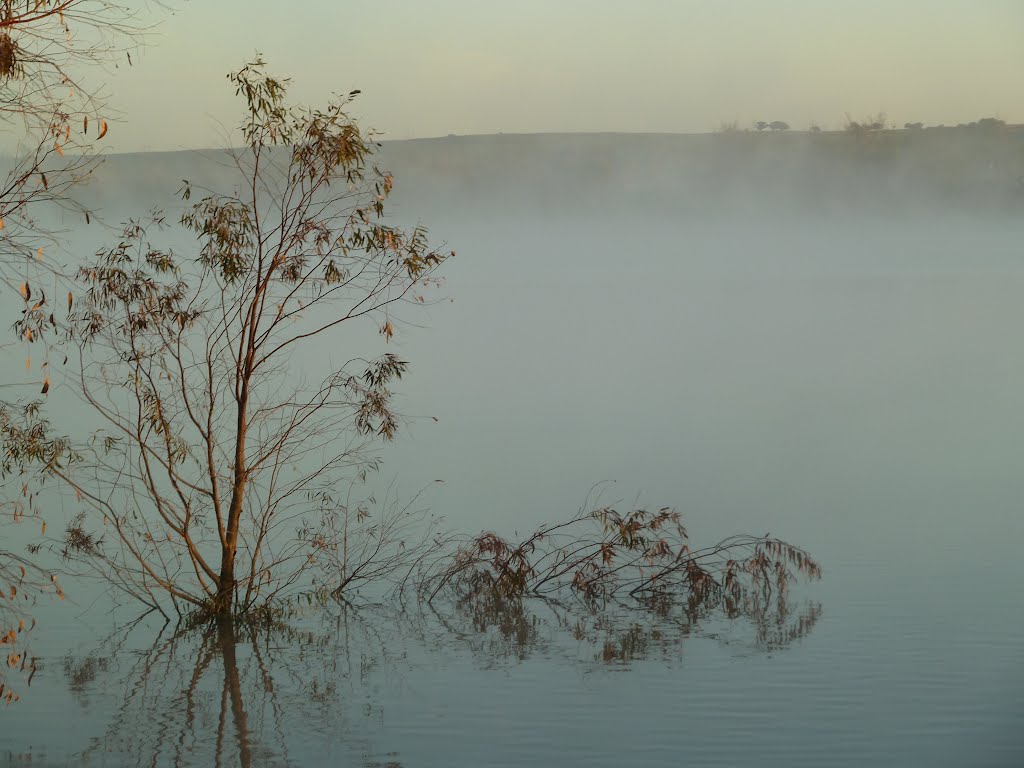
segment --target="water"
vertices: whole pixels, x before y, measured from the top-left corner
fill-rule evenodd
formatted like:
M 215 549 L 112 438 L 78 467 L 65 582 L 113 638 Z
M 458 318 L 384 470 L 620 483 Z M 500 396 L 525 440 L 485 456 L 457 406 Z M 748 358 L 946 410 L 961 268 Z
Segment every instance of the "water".
M 614 479 L 604 498 L 679 506 L 697 542 L 738 531 L 773 533 L 807 547 L 825 565 L 825 581 L 797 590 L 790 619 L 807 625 L 786 643 L 760 643 L 750 622 L 713 617 L 691 626 L 678 610 L 664 617 L 619 609 L 606 616 L 539 605 L 501 629 L 481 629 L 452 608 L 399 616 L 389 608 L 297 616 L 294 631 L 175 633 L 150 618 L 127 631 L 125 610 L 109 615 L 84 586 L 72 606 L 46 610 L 35 648 L 41 667 L 21 702 L 6 709 L 0 721 L 0 753 L 12 764 L 523 766 L 527 765 L 1012 766 L 1024 764 L 1024 530 L 1019 501 L 1024 497 L 1024 270 L 1021 221 L 960 216 L 700 219 L 516 218 L 440 207 L 428 213 L 434 233 L 459 247 L 446 290 L 456 302 L 432 308 L 426 329 L 403 327 L 394 343 L 415 367 L 403 394 L 409 434 L 387 453 L 387 467 L 406 494 L 442 478 L 428 500 L 456 529 L 513 532 L 574 512 L 594 482 Z
M 770 765 L 1015 765 L 1020 755 L 1021 652 L 1011 621 L 979 630 L 958 622 L 936 636 L 933 614 L 862 599 L 830 610 L 808 603 L 801 610 L 813 619 L 808 633 L 781 646 L 759 644 L 746 623 L 716 620 L 683 630 L 675 617 L 656 621 L 642 614 L 590 619 L 582 640 L 570 627 L 558 628 L 550 610 L 538 605 L 523 631 L 479 633 L 459 615 L 402 617 L 374 610 L 332 618 L 307 618 L 297 633 L 239 630 L 227 639 L 214 628 L 178 636 L 151 623 L 116 632 L 70 652 L 49 657 L 26 698 L 5 715 L 5 741 L 36 764 L 210 764 L 497 765 L 563 764 L 568 765 L 738 765 L 755 760 Z M 961 623 L 988 618 L 960 614 Z

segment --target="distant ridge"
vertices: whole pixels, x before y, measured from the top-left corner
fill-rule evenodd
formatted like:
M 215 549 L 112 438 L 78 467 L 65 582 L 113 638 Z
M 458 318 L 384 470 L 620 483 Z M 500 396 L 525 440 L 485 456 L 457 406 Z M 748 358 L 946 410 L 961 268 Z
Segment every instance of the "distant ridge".
M 680 138 L 756 136 L 769 141 L 775 141 L 785 137 L 802 136 L 850 136 L 850 131 L 846 129 L 821 130 L 795 129 L 774 132 L 746 129 L 734 131 L 699 131 L 679 132 L 657 131 L 562 131 L 481 133 L 451 134 L 397 139 L 393 138 L 380 138 L 377 142 L 384 146 L 453 141 L 470 141 L 516 139 L 553 139 L 558 140 L 569 138 L 589 139 L 610 137 L 640 139 L 647 137 L 662 139 L 669 137 Z M 212 147 L 118 151 L 109 152 L 107 157 L 119 157 L 145 155 L 167 155 L 198 152 L 218 153 L 238 148 Z M 874 135 L 914 135 L 931 132 L 951 133 L 984 131 L 984 129 L 957 126 L 935 125 L 918 129 L 896 128 L 886 128 L 874 131 Z M 1024 123 L 1012 123 L 1003 125 L 1000 130 L 1009 134 L 1024 132 Z
M 859 135 L 848 131 L 733 131 L 713 133 L 502 133 L 382 140 L 377 164 L 396 174 L 396 202 L 425 216 L 438 209 L 516 211 L 540 215 L 695 214 L 776 213 L 814 211 L 887 213 L 910 210 L 1019 211 L 1024 203 L 1024 125 L 1006 125 L 994 130 L 975 128 L 875 129 Z M 217 190 L 235 183 L 225 148 L 108 154 L 88 192 L 96 204 L 127 210 L 129 204 L 172 206 L 183 178 Z

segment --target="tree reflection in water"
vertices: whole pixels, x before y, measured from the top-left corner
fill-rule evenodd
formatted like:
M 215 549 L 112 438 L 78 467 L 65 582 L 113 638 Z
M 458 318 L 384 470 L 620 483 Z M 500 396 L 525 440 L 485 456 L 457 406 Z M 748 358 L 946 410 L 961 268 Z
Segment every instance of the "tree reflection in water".
M 88 748 L 76 757 L 88 764 L 116 757 L 117 764 L 152 765 L 297 765 L 303 763 L 289 754 L 305 723 L 317 723 L 337 734 L 338 748 L 354 749 L 360 764 L 370 766 L 398 766 L 388 755 L 384 760 L 366 759 L 368 746 L 346 722 L 352 710 L 339 696 L 339 682 L 365 674 L 365 661 L 352 669 L 353 656 L 345 642 L 348 634 L 299 630 L 283 622 L 266 620 L 257 622 L 222 620 L 195 627 L 187 626 L 160 632 L 150 647 L 130 651 L 129 632 L 112 637 L 87 658 L 66 660 L 65 672 L 73 693 L 84 696 L 116 685 L 125 692 L 105 731 L 91 738 Z M 344 628 L 371 629 L 365 622 L 346 621 Z M 126 670 L 118 662 L 132 658 Z
M 330 745 L 316 754 L 333 763 L 394 768 L 402 764 L 395 753 L 374 748 L 372 720 L 383 716 L 371 697 L 385 676 L 402 675 L 420 650 L 425 664 L 461 649 L 482 667 L 520 663 L 534 656 L 597 667 L 678 659 L 687 637 L 706 637 L 752 652 L 778 650 L 808 635 L 822 612 L 818 603 L 803 603 L 797 610 L 780 600 L 713 606 L 686 606 L 664 598 L 636 606 L 605 605 L 600 611 L 580 605 L 533 599 L 509 601 L 497 598 L 399 612 L 378 607 L 342 611 L 333 618 L 295 616 L 287 620 L 223 621 L 161 630 L 151 644 L 136 646 L 145 631 L 141 626 L 114 635 L 87 657 L 67 659 L 63 668 L 70 690 L 78 698 L 119 693 L 106 730 L 94 736 L 77 759 L 86 764 L 109 762 L 142 765 L 302 765 L 308 761 L 311 743 Z

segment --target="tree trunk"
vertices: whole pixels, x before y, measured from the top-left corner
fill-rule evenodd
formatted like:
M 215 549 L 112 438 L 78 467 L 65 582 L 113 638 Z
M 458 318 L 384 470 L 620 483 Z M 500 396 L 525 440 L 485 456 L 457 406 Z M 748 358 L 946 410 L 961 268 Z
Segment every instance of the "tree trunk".
M 215 613 L 223 616 L 231 613 L 234 606 L 236 581 L 235 576 L 235 561 L 240 522 L 247 478 L 245 465 L 246 457 L 245 447 L 247 432 L 247 406 L 249 394 L 249 380 L 251 375 L 254 352 L 250 344 L 241 377 L 241 385 L 239 389 L 235 443 L 232 493 L 228 511 L 228 520 L 222 543 L 222 555 L 218 589 L 213 608 Z
M 219 578 L 218 589 L 213 607 L 214 612 L 223 616 L 231 615 L 233 609 L 235 590 L 234 565 L 234 547 L 223 547 L 222 552 L 222 559 Z
M 228 518 L 224 541 L 222 545 L 222 555 L 217 594 L 213 608 L 216 614 L 227 615 L 233 611 L 236 591 L 235 564 L 240 523 L 243 504 L 245 484 L 244 470 L 236 469 L 236 478 L 229 507 Z M 240 447 L 236 452 L 237 468 L 244 466 L 244 449 Z M 244 440 L 244 431 L 240 440 Z
M 235 563 L 240 522 L 244 496 L 245 482 L 244 472 L 236 469 L 236 478 L 229 507 L 228 520 L 222 547 L 222 554 L 217 593 L 213 607 L 215 613 L 224 616 L 231 614 L 233 610 L 236 591 Z M 237 467 L 244 465 L 244 448 L 236 450 Z

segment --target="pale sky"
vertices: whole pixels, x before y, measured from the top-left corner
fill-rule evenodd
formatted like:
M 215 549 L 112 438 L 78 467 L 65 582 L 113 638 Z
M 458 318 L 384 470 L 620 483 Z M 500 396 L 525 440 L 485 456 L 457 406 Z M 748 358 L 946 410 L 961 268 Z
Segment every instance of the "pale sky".
M 111 123 L 110 145 L 119 151 L 217 146 L 222 143 L 221 125 L 236 125 L 240 112 L 224 75 L 262 50 L 275 73 L 293 77 L 295 97 L 319 104 L 329 92 L 362 89 L 354 114 L 390 139 L 472 133 L 596 131 L 706 132 L 730 121 L 785 120 L 797 129 L 812 123 L 838 128 L 847 112 L 856 119 L 884 111 L 893 122 L 958 123 L 989 115 L 1024 123 L 1024 0 L 457 0 L 290 0 L 173 0 L 178 10 L 161 24 L 149 47 L 115 72 L 108 88 L 121 117 Z

